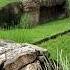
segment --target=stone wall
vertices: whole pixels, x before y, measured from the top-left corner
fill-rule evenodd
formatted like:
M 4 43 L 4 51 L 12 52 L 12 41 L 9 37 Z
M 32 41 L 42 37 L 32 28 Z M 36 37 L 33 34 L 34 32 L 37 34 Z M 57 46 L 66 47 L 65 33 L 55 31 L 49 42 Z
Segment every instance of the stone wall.
M 29 21 L 30 24 L 31 22 L 31 25 L 36 25 L 37 23 L 45 20 L 45 21 L 48 20 L 56 18 L 63 18 L 67 16 L 68 16 L 68 8 L 67 10 L 68 7 L 66 3 L 67 0 L 22 0 L 23 2 L 24 7 L 24 11 L 28 14 L 30 14 Z M 45 9 L 42 9 L 43 6 Z M 64 4 L 64 5 L 63 6 L 63 4 Z M 57 7 L 58 6 L 60 7 Z M 60 8 L 62 9 L 59 9 Z
M 66 0 L 40 0 L 41 5 L 44 6 L 48 6 L 46 7 L 50 6 L 54 6 L 58 4 L 59 5 L 60 5 Z
M 31 0 L 23 2 L 25 14 L 29 14 L 29 23 L 34 26 L 39 22 L 39 11 L 40 5 L 38 1 L 34 0 Z

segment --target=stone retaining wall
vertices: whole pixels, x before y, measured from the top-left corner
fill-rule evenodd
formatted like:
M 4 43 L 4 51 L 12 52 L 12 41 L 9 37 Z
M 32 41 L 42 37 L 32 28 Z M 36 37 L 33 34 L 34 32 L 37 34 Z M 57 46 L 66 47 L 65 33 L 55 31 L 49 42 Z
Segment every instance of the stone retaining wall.
M 67 9 L 68 8 L 66 4 L 66 2 L 67 0 L 22 0 L 23 1 L 24 9 L 26 13 L 28 13 L 28 14 L 31 13 L 30 15 L 30 21 L 29 21 L 31 24 L 36 25 L 38 22 L 44 21 L 44 20 L 47 21 L 48 20 L 54 19 L 59 17 L 59 18 L 63 18 L 68 16 L 68 9 Z M 40 11 L 41 8 L 42 8 L 42 5 L 43 7 L 46 7 L 47 10 L 42 9 L 42 11 L 46 12 L 46 15 L 43 12 Z M 60 6 L 60 7 L 62 7 L 61 9 L 59 9 L 56 7 L 58 5 L 58 7 Z M 48 14 L 50 14 L 49 16 Z M 43 19 L 41 19 L 42 17 Z M 43 16 L 40 16 L 43 15 Z M 65 4 L 63 5 L 63 4 Z M 61 11 L 61 10 L 63 10 Z M 47 11 L 49 11 L 47 12 Z M 63 12 L 62 12 L 63 11 Z M 48 13 L 49 12 L 49 13 Z M 48 18 L 47 18 L 48 17 Z

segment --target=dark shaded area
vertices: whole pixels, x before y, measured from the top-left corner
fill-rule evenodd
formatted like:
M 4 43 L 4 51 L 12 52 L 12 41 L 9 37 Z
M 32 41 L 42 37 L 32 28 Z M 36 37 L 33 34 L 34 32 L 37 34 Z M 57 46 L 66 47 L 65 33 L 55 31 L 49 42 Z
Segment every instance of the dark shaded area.
M 0 27 L 5 28 L 7 28 L 11 26 L 14 26 L 20 23 L 21 16 L 23 13 L 23 6 L 22 2 L 11 2 L 13 3 L 9 3 L 9 4 L 5 6 L 0 9 Z
M 67 10 L 66 5 L 66 1 L 64 1 L 61 5 L 51 6 L 52 7 L 41 6 L 40 9 L 40 18 L 39 16 L 40 20 L 39 21 L 41 22 L 51 20 L 59 18 L 67 17 Z
M 0 66 L 0 70 L 6 70 L 2 67 L 4 66 L 4 61 Z

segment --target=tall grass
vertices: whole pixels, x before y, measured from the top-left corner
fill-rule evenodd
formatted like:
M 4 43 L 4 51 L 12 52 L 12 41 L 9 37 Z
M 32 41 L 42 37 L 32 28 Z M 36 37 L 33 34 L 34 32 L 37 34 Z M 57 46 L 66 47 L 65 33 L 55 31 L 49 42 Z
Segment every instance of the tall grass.
M 40 40 L 49 36 L 56 34 L 60 32 L 62 32 L 66 30 L 70 29 L 70 19 L 69 18 L 67 19 L 60 20 L 49 22 L 44 23 L 46 24 L 39 25 L 31 29 L 19 29 L 17 28 L 9 30 L 0 30 L 0 39 L 6 39 L 13 40 L 17 42 L 25 42 L 32 43 Z
M 57 70 L 59 70 L 63 69 L 61 70 L 69 70 L 69 62 L 67 56 L 66 54 L 64 58 L 63 56 L 63 52 L 62 48 L 59 52 L 57 48 Z M 61 67 L 61 69 L 60 69 L 59 68 L 58 63 L 60 63 Z
M 50 53 L 52 59 L 57 60 L 55 61 L 60 62 L 60 64 L 64 70 L 70 70 L 70 33 L 67 34 L 62 36 L 60 36 L 55 39 L 50 40 L 46 42 L 44 42 L 38 45 L 39 46 L 40 46 L 47 49 Z M 57 68 L 58 70 L 58 67 Z
M 31 18 L 31 13 L 23 13 L 23 17 L 22 15 L 21 20 L 20 27 L 22 28 L 29 29 L 33 27 L 35 25 L 32 25 Z

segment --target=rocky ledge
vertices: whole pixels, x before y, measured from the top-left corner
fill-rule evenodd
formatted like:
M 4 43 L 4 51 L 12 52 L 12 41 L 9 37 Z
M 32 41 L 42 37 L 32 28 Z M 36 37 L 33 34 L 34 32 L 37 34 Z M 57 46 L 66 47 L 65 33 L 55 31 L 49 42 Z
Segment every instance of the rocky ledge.
M 44 49 L 37 46 L 25 43 L 23 43 L 21 44 L 8 41 L 5 41 L 1 40 L 0 43 L 0 70 L 57 70 L 57 66 L 56 62 L 55 62 L 49 58 L 49 54 L 47 50 L 48 49 Z

